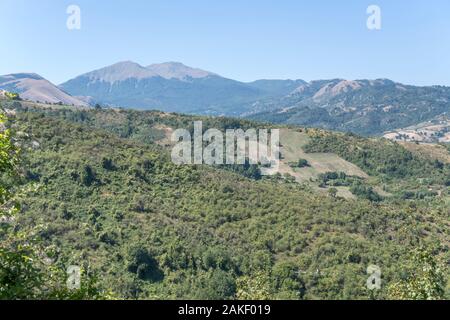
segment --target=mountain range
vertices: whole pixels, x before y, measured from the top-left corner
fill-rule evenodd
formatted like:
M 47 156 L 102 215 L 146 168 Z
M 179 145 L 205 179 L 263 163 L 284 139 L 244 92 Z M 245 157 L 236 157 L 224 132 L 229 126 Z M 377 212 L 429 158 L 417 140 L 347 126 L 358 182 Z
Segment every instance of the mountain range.
M 0 89 L 19 93 L 22 98 L 27 100 L 74 105 L 84 105 L 98 103 L 105 106 L 118 106 L 126 108 L 147 109 L 194 114 L 235 116 L 276 123 L 291 124 L 354 132 L 365 135 L 380 135 L 387 131 L 407 127 L 447 115 L 450 110 L 450 88 L 441 86 L 420 87 L 398 83 L 387 79 L 347 81 L 343 79 L 319 80 L 308 82 L 301 80 L 259 80 L 252 82 L 242 82 L 226 78 L 212 72 L 186 66 L 178 62 L 169 62 L 144 66 L 131 61 L 124 61 L 82 75 L 56 86 L 38 75 L 30 73 L 25 73 L 0 76 Z
M 263 80 L 250 83 L 245 83 L 226 78 L 211 72 L 189 67 L 177 62 L 170 62 L 159 64 L 155 64 L 145 67 L 130 61 L 126 61 L 81 75 L 60 85 L 62 89 L 74 95 L 83 96 L 90 96 L 104 104 L 142 109 L 155 109 L 166 111 L 206 114 L 241 115 L 243 108 L 247 109 L 256 101 L 271 97 L 281 97 L 294 89 L 304 81 L 277 81 Z
M 387 79 L 350 81 L 341 79 L 315 81 L 302 85 L 289 94 L 279 99 L 266 100 L 257 103 L 247 116 L 255 120 L 266 121 L 274 123 L 293 124 L 352 132 L 365 135 L 377 135 L 387 131 L 406 127 L 427 121 L 431 121 L 446 115 L 450 112 L 450 88 L 441 86 L 422 87 L 400 84 Z

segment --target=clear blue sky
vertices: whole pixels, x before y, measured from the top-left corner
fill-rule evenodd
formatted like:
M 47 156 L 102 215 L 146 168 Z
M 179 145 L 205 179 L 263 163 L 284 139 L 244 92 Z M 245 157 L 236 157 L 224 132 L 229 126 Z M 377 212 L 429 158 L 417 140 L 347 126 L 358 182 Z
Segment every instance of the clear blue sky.
M 124 60 L 132 60 L 143 65 L 168 61 L 178 61 L 238 80 L 247 81 L 263 78 L 299 78 L 307 80 L 330 78 L 387 78 L 410 84 L 428 85 L 433 84 L 450 85 L 450 1 L 446 0 L 370 0 L 308 0 L 280 0 L 276 1 L 256 0 L 116 0 L 112 1 L 90 0 L 0 0 L 0 74 L 23 72 L 36 72 L 58 84 L 82 73 Z M 382 10 L 382 30 L 371 31 L 366 28 L 366 10 L 369 4 L 378 4 Z M 66 7 L 76 3 L 81 9 L 81 31 L 69 31 L 66 27 Z

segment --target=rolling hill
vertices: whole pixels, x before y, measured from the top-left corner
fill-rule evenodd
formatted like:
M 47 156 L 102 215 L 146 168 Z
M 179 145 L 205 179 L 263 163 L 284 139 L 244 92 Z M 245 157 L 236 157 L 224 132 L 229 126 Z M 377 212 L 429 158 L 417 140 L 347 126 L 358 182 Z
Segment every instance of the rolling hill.
M 24 153 L 21 175 L 23 184 L 36 184 L 40 187 L 26 195 L 15 226 L 39 227 L 40 240 L 52 253 L 51 262 L 55 269 L 76 264 L 97 276 L 99 288 L 123 299 L 220 299 L 265 297 L 275 299 L 366 299 L 375 297 L 366 289 L 367 265 L 377 263 L 383 270 L 383 289 L 375 293 L 377 299 L 391 298 L 391 286 L 417 274 L 423 266 L 412 262 L 411 254 L 419 244 L 431 248 L 435 256 L 448 260 L 448 189 L 450 164 L 427 157 L 384 139 L 367 139 L 353 135 L 295 127 L 283 127 L 282 154 L 287 164 L 304 157 L 310 166 L 293 168 L 294 175 L 282 174 L 267 177 L 247 176 L 244 171 L 212 166 L 180 166 L 172 164 L 167 136 L 174 128 L 188 128 L 194 120 L 203 120 L 205 128 L 251 128 L 260 124 L 238 119 L 191 116 L 152 111 L 81 109 L 55 105 L 42 106 L 2 100 L 1 105 L 17 114 L 11 120 Z M 385 198 L 374 197 L 376 186 L 390 193 Z M 339 189 L 337 195 L 326 190 Z M 355 196 L 347 197 L 350 190 Z
M 51 103 L 59 103 L 78 106 L 88 106 L 86 99 L 72 96 L 62 90 L 47 80 L 36 74 L 32 73 L 20 73 L 18 74 L 13 74 L 0 76 L 0 89 L 1 89 L 11 92 L 18 93 L 22 99 L 38 102 Z

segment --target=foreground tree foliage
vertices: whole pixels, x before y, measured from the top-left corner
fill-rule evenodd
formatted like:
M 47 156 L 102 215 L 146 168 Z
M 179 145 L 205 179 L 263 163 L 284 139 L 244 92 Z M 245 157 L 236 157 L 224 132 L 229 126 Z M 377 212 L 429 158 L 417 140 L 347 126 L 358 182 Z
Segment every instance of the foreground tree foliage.
M 19 149 L 14 143 L 10 129 L 5 126 L 7 120 L 4 114 L 0 113 L 0 218 L 0 299 L 86 299 L 108 297 L 105 295 L 101 295 L 97 287 L 95 278 L 89 277 L 83 280 L 79 290 L 70 290 L 65 287 L 66 274 L 54 264 L 51 258 L 51 249 L 43 246 L 39 235 L 44 230 L 42 224 L 30 227 L 18 222 L 18 218 L 21 208 L 19 202 L 28 193 L 32 191 L 30 187 L 25 186 L 19 187 Z
M 162 132 L 148 129 L 148 125 L 188 126 L 193 118 L 183 116 L 108 110 L 76 111 L 62 110 L 20 110 L 15 123 L 23 138 L 23 169 L 16 185 L 40 184 L 39 191 L 25 194 L 19 202 L 23 204 L 14 222 L 20 226 L 34 229 L 40 247 L 48 249 L 51 265 L 62 271 L 69 265 L 79 265 L 97 281 L 84 294 L 49 294 L 39 281 L 29 287 L 37 291 L 29 296 L 24 289 L 24 297 L 73 298 L 104 298 L 103 292 L 112 292 L 113 296 L 129 299 L 337 299 L 403 298 L 392 289 L 423 270 L 418 264 L 411 264 L 410 252 L 421 244 L 440 249 L 433 251 L 433 258 L 448 261 L 450 257 L 447 245 L 449 210 L 444 198 L 432 198 L 428 201 L 396 199 L 391 201 L 349 200 L 319 194 L 307 186 L 278 179 L 247 177 L 239 172 L 204 166 L 177 166 L 172 163 L 166 147 L 154 143 Z M 367 265 L 379 265 L 384 285 L 375 294 L 367 289 Z M 251 124 L 234 120 L 211 119 L 211 125 L 244 127 Z M 49 273 L 49 268 L 35 267 L 44 279 Z M 445 283 L 449 273 L 442 269 Z M 347 177 L 341 177 L 342 183 L 349 182 Z M 416 174 L 423 174 L 414 164 Z M 65 272 L 57 271 L 64 278 Z
M 267 300 L 271 298 L 270 277 L 269 275 L 262 271 L 253 274 L 248 276 L 244 276 L 237 279 L 237 299 L 244 300 Z
M 0 112 L 0 171 L 1 175 L 0 194 L 0 239 L 1 243 L 0 252 L 0 298 L 14 298 L 21 299 L 32 296 L 34 291 L 40 280 L 40 275 L 33 262 L 31 245 L 19 240 L 28 236 L 25 234 L 16 232 L 13 227 L 13 222 L 16 214 L 19 209 L 19 205 L 15 202 L 13 188 L 10 181 L 15 178 L 16 169 L 18 158 L 18 151 L 12 142 L 10 129 L 6 128 L 6 116 Z
M 410 270 L 405 280 L 394 283 L 388 288 L 389 292 L 389 298 L 397 300 L 436 300 L 445 299 L 445 293 L 448 277 L 447 269 L 444 263 L 443 263 L 436 258 L 432 250 L 424 248 L 420 248 L 413 251 L 411 261 L 413 267 L 409 266 Z

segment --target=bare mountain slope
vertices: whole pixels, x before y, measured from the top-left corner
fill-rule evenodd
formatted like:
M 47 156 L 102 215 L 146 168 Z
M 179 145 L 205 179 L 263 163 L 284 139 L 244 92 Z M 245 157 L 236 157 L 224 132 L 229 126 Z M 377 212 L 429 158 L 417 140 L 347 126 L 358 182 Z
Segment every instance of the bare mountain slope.
M 0 89 L 6 90 L 12 92 L 18 93 L 22 99 L 38 102 L 55 103 L 60 103 L 69 105 L 84 106 L 88 106 L 87 102 L 68 94 L 39 75 L 32 73 L 21 73 L 17 74 L 12 74 L 0 76 Z

